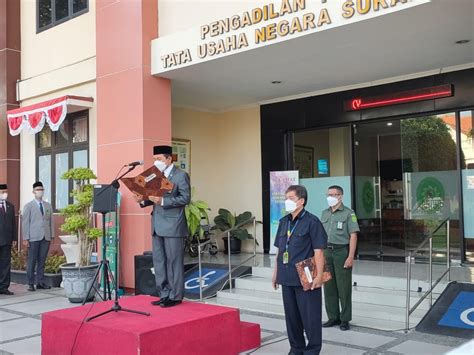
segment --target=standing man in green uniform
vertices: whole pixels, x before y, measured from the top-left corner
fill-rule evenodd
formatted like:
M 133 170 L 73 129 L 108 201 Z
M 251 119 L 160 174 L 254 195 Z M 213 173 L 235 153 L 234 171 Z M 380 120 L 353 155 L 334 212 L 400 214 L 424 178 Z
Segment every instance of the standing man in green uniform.
M 324 284 L 325 305 L 328 321 L 321 326 L 326 327 L 331 327 L 336 325 L 340 325 L 340 329 L 345 331 L 350 329 L 349 323 L 352 317 L 352 269 L 357 243 L 357 233 L 359 229 L 356 216 L 353 210 L 344 206 L 342 202 L 343 196 L 343 190 L 341 186 L 333 185 L 328 188 L 327 197 L 329 208 L 323 211 L 321 217 L 321 221 L 328 236 L 328 243 L 327 248 L 324 253 L 328 268 L 332 275 L 332 279 Z

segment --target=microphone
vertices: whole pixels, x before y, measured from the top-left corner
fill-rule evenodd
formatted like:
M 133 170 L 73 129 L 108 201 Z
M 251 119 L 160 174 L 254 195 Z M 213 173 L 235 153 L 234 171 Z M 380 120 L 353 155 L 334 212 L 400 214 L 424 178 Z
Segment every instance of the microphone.
M 143 165 L 144 164 L 143 160 L 138 160 L 140 161 L 135 161 L 128 164 L 124 165 L 124 167 L 134 167 L 139 165 Z

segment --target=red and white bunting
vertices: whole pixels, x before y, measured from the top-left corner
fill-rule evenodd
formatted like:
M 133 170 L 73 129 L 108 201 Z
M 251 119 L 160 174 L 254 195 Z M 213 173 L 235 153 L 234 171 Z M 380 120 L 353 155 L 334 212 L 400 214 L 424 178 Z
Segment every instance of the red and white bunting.
M 7 118 L 10 134 L 13 136 L 19 135 L 22 129 L 26 129 L 31 134 L 35 134 L 42 130 L 46 122 L 48 123 L 52 131 L 57 131 L 64 120 L 68 112 L 68 106 L 81 107 L 87 108 L 91 107 L 93 99 L 73 96 L 64 96 L 36 104 L 8 111 L 7 114 Z

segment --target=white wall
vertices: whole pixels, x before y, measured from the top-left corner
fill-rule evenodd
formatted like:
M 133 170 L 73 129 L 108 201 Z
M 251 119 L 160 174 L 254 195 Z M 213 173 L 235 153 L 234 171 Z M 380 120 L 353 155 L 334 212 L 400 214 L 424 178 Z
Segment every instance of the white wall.
M 34 77 L 95 56 L 96 52 L 95 29 L 96 14 L 95 7 L 95 1 L 89 1 L 89 10 L 88 12 L 47 30 L 37 33 L 36 6 L 37 1 L 31 0 L 21 0 L 21 72 L 22 80 Z
M 212 210 L 210 214 L 212 218 L 216 215 L 219 208 L 226 208 L 233 212 L 240 213 L 248 210 L 252 212 L 258 220 L 262 220 L 262 206 L 260 124 L 260 118 L 259 107 L 249 109 L 218 114 L 194 111 L 181 108 L 173 108 L 172 115 L 172 132 L 174 138 L 191 139 L 191 183 L 196 189 L 196 198 L 204 200 L 209 203 Z M 258 227 L 257 236 L 260 246 L 258 250 L 263 251 L 263 241 L 261 225 Z M 243 250 L 248 251 L 253 250 L 252 243 L 246 241 L 243 245 Z
M 188 29 L 194 26 L 199 26 L 249 10 L 267 3 L 263 1 L 249 0 L 158 0 L 159 22 L 159 36 L 165 36 L 170 34 Z

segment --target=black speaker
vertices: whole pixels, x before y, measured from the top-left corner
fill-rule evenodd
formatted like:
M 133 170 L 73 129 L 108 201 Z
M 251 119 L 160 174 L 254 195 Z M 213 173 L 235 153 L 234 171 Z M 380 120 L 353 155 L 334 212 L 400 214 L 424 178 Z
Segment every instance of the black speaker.
M 117 189 L 110 185 L 93 185 L 93 212 L 106 213 L 115 211 L 116 204 L 117 198 Z
M 135 295 L 143 294 L 147 295 L 158 296 L 155 279 L 153 272 L 153 260 L 152 255 L 137 255 L 134 257 L 135 269 Z

